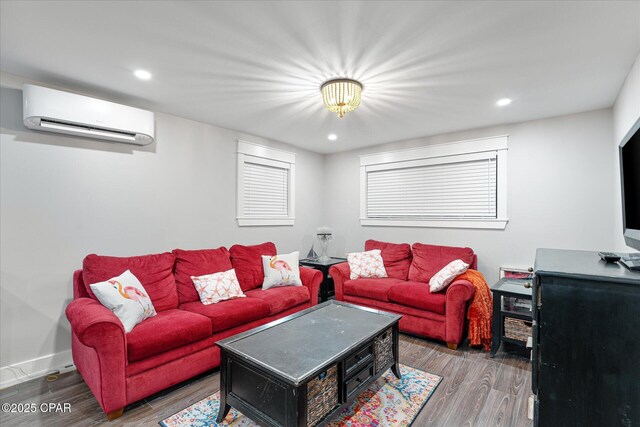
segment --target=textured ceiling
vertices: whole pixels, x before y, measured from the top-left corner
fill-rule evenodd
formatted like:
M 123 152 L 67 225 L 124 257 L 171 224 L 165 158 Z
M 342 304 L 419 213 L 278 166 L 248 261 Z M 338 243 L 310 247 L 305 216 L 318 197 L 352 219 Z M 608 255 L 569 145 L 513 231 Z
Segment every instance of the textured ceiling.
M 3 71 L 117 101 L 282 141 L 321 153 L 333 152 L 410 138 L 610 107 L 640 50 L 640 2 L 238 2 L 117 2 L 4 1 L 0 3 L 0 66 Z M 322 82 L 333 77 L 353 77 L 363 82 L 362 107 L 341 119 L 323 108 L 319 88 Z M 144 83 L 131 75 L 139 67 L 153 72 L 153 79 Z M 513 98 L 511 106 L 499 109 L 494 102 L 501 97 Z M 338 141 L 327 141 L 328 133 L 337 133 Z

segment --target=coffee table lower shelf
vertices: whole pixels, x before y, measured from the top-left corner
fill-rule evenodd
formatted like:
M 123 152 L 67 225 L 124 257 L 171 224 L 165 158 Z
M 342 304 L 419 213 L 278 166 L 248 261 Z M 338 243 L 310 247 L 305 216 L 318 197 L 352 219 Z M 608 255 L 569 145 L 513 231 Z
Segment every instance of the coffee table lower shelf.
M 221 372 L 220 409 L 217 422 L 222 422 L 232 406 L 262 426 L 282 427 L 320 427 L 330 421 L 343 408 L 348 405 L 373 382 L 390 368 L 397 378 L 400 378 L 398 359 L 398 349 L 399 335 L 397 320 L 393 325 L 347 354 L 325 366 L 306 381 L 300 384 L 292 384 L 281 377 L 275 372 L 271 372 L 247 359 L 221 349 Z

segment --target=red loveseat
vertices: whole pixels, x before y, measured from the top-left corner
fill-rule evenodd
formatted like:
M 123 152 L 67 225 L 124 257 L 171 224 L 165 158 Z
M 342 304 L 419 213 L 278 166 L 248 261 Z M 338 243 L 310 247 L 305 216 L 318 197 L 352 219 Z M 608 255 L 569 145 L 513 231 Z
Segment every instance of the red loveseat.
M 124 258 L 90 255 L 84 259 L 82 270 L 76 270 L 73 277 L 74 299 L 65 310 L 72 330 L 72 355 L 76 367 L 110 420 L 121 416 L 125 406 L 220 365 L 220 353 L 216 341 L 316 305 L 322 274 L 317 270 L 300 268 L 303 286 L 262 290 L 263 269 L 261 255 L 276 255 L 276 247 L 272 242 L 254 246 L 232 246 L 230 251 L 224 248 L 188 251 L 176 249 L 172 252 Z M 118 275 L 128 269 L 139 279 L 147 291 L 158 314 L 143 321 L 127 334 L 118 318 L 96 299 L 89 285 Z M 206 306 L 201 303 L 190 277 L 224 271 L 235 268 L 238 280 L 247 297 L 224 301 Z
M 435 339 L 445 341 L 451 349 L 456 349 L 463 337 L 468 302 L 472 299 L 475 293 L 475 287 L 466 280 L 456 280 L 441 292 L 431 293 L 428 284 L 430 278 L 450 262 L 456 259 L 461 259 L 470 265 L 471 269 L 477 269 L 477 257 L 470 248 L 464 248 L 428 245 L 416 243 L 412 246 L 405 243 L 399 244 L 367 240 L 365 244 L 365 251 L 380 249 L 388 278 L 361 278 L 350 281 L 350 270 L 347 262 L 332 266 L 329 271 L 334 281 L 336 300 L 343 301 L 403 315 L 399 323 L 400 331 Z

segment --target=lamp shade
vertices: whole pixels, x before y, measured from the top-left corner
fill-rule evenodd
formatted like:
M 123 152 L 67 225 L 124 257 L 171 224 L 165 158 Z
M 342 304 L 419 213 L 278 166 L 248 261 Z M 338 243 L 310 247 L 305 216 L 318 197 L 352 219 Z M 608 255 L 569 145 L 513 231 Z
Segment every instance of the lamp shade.
M 350 79 L 334 79 L 326 82 L 321 86 L 321 90 L 325 106 L 329 111 L 337 113 L 341 119 L 346 113 L 354 110 L 360 105 L 361 98 L 362 86 L 360 82 Z

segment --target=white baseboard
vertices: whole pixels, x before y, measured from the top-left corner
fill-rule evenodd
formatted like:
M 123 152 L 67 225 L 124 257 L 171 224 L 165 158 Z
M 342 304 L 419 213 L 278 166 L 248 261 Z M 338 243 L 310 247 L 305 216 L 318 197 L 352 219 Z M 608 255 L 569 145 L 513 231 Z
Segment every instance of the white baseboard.
M 41 377 L 55 371 L 65 372 L 74 369 L 71 350 L 64 351 L 43 356 L 14 364 L 0 367 L 0 390 L 35 378 Z

